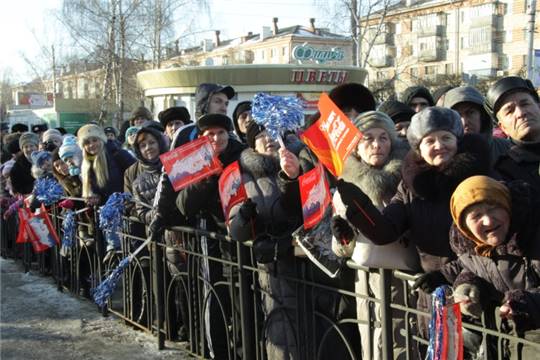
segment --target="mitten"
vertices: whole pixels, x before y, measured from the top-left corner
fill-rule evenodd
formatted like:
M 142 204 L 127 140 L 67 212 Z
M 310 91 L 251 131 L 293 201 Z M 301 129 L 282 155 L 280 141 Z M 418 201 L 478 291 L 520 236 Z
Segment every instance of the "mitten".
M 472 284 L 464 283 L 457 286 L 453 292 L 454 302 L 456 303 L 460 303 L 460 307 L 462 314 L 476 318 L 480 318 L 483 310 L 482 308 L 480 296 L 481 295 L 479 287 Z
M 423 291 L 430 294 L 438 287 L 446 284 L 447 286 L 448 282 L 442 273 L 438 271 L 433 271 L 424 274 L 417 278 L 413 285 L 413 289 L 417 289 L 419 288 Z
M 369 198 L 360 188 L 353 184 L 340 179 L 337 183 L 337 189 L 341 197 L 343 203 L 348 206 L 361 206 L 370 202 Z
M 257 212 L 256 207 L 257 209 L 257 204 L 252 201 L 251 199 L 247 199 L 241 206 L 239 210 L 240 215 L 247 221 L 256 217 L 257 216 Z
M 344 245 L 348 244 L 350 241 L 354 239 L 355 234 L 353 229 L 347 220 L 339 216 L 333 216 L 331 224 L 331 228 L 333 236 L 340 241 Z

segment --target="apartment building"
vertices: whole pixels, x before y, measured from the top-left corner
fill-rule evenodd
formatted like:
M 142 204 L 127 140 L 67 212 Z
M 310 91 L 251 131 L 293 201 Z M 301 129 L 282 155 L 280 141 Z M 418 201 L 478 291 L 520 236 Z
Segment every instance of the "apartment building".
M 454 77 L 461 77 L 464 82 L 474 84 L 479 80 L 514 74 L 524 75 L 526 60 L 527 38 L 527 0 L 465 0 L 459 1 L 437 0 L 404 0 L 388 9 L 380 27 L 378 25 L 381 20 L 380 16 L 374 16 L 363 24 L 369 28 L 368 35 L 362 43 L 363 51 L 371 47 L 366 68 L 368 70 L 370 83 L 386 81 L 394 86 L 398 93 L 408 86 L 421 82 L 435 82 Z M 535 39 L 535 48 L 540 48 L 540 39 Z M 535 29 L 540 30 L 538 24 Z

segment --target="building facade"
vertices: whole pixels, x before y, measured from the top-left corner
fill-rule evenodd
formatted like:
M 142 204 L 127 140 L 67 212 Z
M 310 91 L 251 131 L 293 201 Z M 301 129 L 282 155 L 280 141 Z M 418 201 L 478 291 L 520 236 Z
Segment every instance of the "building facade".
M 480 0 L 446 1 L 436 0 L 424 1 L 404 0 L 388 9 L 379 29 L 377 25 L 381 19 L 374 16 L 363 24 L 370 30 L 362 43 L 362 49 L 366 50 L 371 47 L 366 68 L 369 73 L 369 83 L 385 83 L 393 85 L 397 94 L 410 85 L 429 82 L 440 83 L 452 78 L 474 85 L 478 80 L 510 75 L 525 75 L 527 40 L 527 0 Z M 540 49 L 540 39 L 535 39 L 534 46 Z M 536 29 L 540 31 L 540 26 L 536 24 Z

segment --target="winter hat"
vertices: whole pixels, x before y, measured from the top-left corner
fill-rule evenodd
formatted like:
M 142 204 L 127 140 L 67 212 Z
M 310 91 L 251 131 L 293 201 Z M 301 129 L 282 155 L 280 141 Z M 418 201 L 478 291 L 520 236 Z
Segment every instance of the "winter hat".
M 191 118 L 189 113 L 186 107 L 180 106 L 182 107 L 171 107 L 167 109 L 162 111 L 158 114 L 158 118 L 163 127 L 166 127 L 167 123 L 174 120 L 181 120 L 185 124 L 192 123 Z
M 62 136 L 67 134 L 68 133 L 66 129 L 62 127 L 56 127 L 58 128 L 54 128 L 59 131 Z
M 48 125 L 46 124 L 37 124 L 32 126 L 32 132 L 35 133 L 44 132 L 48 129 Z
M 492 121 L 490 116 L 485 109 L 485 99 L 479 91 L 473 87 L 468 86 L 464 86 L 451 89 L 446 94 L 444 100 L 444 107 L 452 109 L 457 105 L 461 103 L 466 102 L 472 103 L 478 106 L 481 114 L 482 120 L 482 129 L 490 132 L 491 134 L 492 128 Z
M 434 104 L 438 104 L 437 103 L 441 97 L 446 96 L 449 91 L 457 87 L 453 85 L 445 85 L 438 88 L 433 91 L 433 96 Z
M 25 132 L 27 133 L 23 133 L 19 139 L 19 146 L 21 150 L 23 148 L 25 144 L 33 144 L 36 146 L 40 145 L 39 144 L 39 137 L 35 133 L 29 132 Z
M 265 127 L 256 123 L 255 121 L 249 123 L 247 128 L 246 135 L 246 144 L 251 148 L 255 148 L 255 142 L 257 135 L 264 131 L 265 131 Z
M 130 120 L 130 124 L 133 124 L 133 121 L 138 118 L 143 118 L 147 120 L 152 120 L 153 116 L 149 109 L 143 106 L 136 108 L 132 113 Z
M 235 93 L 234 89 L 228 85 L 223 85 L 212 83 L 203 83 L 198 86 L 195 94 L 196 112 L 196 116 L 199 117 L 207 113 L 208 109 L 208 104 L 211 96 L 217 93 L 224 93 L 229 100 L 234 97 Z
M 138 130 L 142 127 L 136 126 L 130 126 L 126 131 L 125 136 L 126 140 L 132 135 L 136 134 Z
M 434 100 L 430 92 L 426 87 L 420 86 L 413 86 L 408 88 L 403 92 L 402 97 L 402 102 L 409 106 L 411 105 L 412 98 L 419 97 L 426 99 L 431 107 L 435 105 Z
M 104 133 L 106 134 L 110 134 L 108 133 L 114 134 L 115 137 L 119 136 L 118 135 L 118 130 L 115 128 L 111 126 L 104 128 Z
M 64 161 L 72 157 L 78 156 L 76 155 L 82 156 L 82 152 L 80 147 L 78 146 L 77 142 L 77 138 L 74 136 L 66 136 L 63 141 L 62 145 L 60 146 L 59 151 L 58 153 L 60 158 Z
M 207 128 L 214 127 L 220 127 L 225 129 L 228 131 L 232 131 L 232 123 L 231 119 L 227 116 L 222 114 L 207 114 L 200 117 L 197 121 L 197 126 L 202 134 Z
M 353 123 L 362 133 L 370 129 L 375 128 L 381 128 L 387 132 L 393 144 L 397 138 L 397 135 L 394 124 L 391 118 L 386 114 L 382 112 L 378 111 L 367 111 L 357 116 L 353 121 Z
M 407 131 L 407 139 L 412 149 L 418 149 L 421 140 L 427 135 L 435 131 L 444 130 L 454 134 L 458 140 L 462 138 L 464 133 L 463 127 L 460 116 L 456 111 L 441 107 L 428 107 L 417 113 L 412 117 L 410 125 Z
M 97 125 L 93 124 L 87 124 L 78 129 L 77 133 L 78 143 L 80 148 L 82 149 L 84 144 L 89 138 L 94 137 L 100 139 L 105 143 L 107 142 L 107 138 L 102 128 Z
M 10 154 L 15 154 L 19 152 L 20 150 L 19 144 L 19 140 L 21 136 L 21 134 L 17 132 L 9 134 L 8 134 L 4 137 L 4 141 L 5 145 L 4 146 L 6 151 Z
M 358 83 L 348 83 L 337 86 L 330 91 L 329 96 L 331 99 L 340 109 L 353 108 L 359 113 L 376 109 L 376 102 L 370 90 L 364 86 Z
M 384 102 L 379 106 L 378 111 L 385 113 L 390 117 L 395 124 L 402 122 L 409 121 L 410 123 L 412 117 L 415 113 L 409 106 L 399 101 L 395 100 L 389 100 Z
M 42 166 L 44 162 L 48 160 L 52 160 L 52 157 L 50 152 L 46 151 L 36 151 L 32 152 L 31 157 L 32 165 L 37 166 L 38 168 Z
M 17 123 L 12 126 L 11 131 L 12 133 L 19 132 L 23 133 L 28 131 L 28 126 L 24 124 L 20 123 Z
M 144 127 L 151 128 L 160 132 L 161 133 L 163 133 L 165 130 L 164 126 L 159 122 L 158 121 L 150 120 L 146 120 L 140 127 L 140 128 Z
M 2 164 L 1 171 L 2 176 L 7 177 L 10 173 L 16 161 L 13 159 L 12 159 Z
M 142 155 L 139 148 L 139 144 L 141 140 L 140 135 L 145 133 L 153 135 L 158 143 L 159 149 L 159 154 L 162 154 L 168 151 L 167 145 L 162 132 L 152 127 L 148 127 L 142 126 L 137 132 L 133 147 L 136 159 L 146 164 L 150 164 Z M 159 158 L 153 163 L 159 163 Z
M 464 215 L 467 209 L 471 206 L 479 203 L 486 202 L 502 207 L 511 215 L 511 198 L 509 189 L 501 183 L 487 176 L 472 176 L 461 182 L 455 190 L 450 201 L 450 211 L 455 224 L 463 235 L 474 242 L 476 246 L 475 250 L 478 255 L 488 256 L 493 247 L 476 238 L 466 226 Z
M 495 117 L 500 108 L 503 104 L 504 97 L 511 92 L 522 91 L 529 93 L 534 98 L 536 102 L 540 102 L 539 96 L 530 80 L 514 76 L 510 76 L 501 79 L 491 86 L 487 92 L 485 106 L 487 111 Z
M 63 138 L 62 135 L 58 130 L 54 129 L 48 129 L 50 130 L 45 131 L 42 136 L 42 142 L 45 143 L 49 141 L 58 141 L 56 142 L 62 143 Z

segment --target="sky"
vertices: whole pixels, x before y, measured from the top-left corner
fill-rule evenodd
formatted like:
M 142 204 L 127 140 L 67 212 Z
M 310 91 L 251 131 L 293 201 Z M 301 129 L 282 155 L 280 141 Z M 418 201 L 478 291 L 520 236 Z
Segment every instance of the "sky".
M 40 48 L 40 44 L 54 44 L 59 52 L 69 52 L 71 49 L 58 49 L 69 43 L 68 37 L 59 30 L 59 23 L 55 15 L 62 5 L 62 0 L 0 0 L 0 46 L 1 50 L 0 63 L 0 80 L 8 74 L 12 81 L 17 82 L 28 81 L 35 77 L 35 72 L 28 63 L 32 63 L 37 72 L 47 67 L 44 51 Z M 221 31 L 221 38 L 225 39 L 242 36 L 250 31 L 256 33 L 260 32 L 262 26 L 272 26 L 272 17 L 279 17 L 278 26 L 283 27 L 294 25 L 309 25 L 309 18 L 316 18 L 316 26 L 329 27 L 328 11 L 327 4 L 332 1 L 312 0 L 207 0 L 209 4 L 209 15 L 202 15 L 198 21 L 198 26 L 204 29 Z M 213 38 L 213 34 L 209 32 L 197 35 L 201 37 Z

